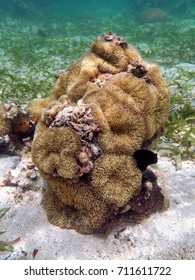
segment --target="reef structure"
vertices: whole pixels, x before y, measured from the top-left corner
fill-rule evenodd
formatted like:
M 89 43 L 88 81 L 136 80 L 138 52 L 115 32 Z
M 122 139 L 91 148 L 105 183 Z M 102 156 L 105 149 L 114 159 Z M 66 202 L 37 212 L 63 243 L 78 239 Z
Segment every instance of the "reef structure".
M 52 93 L 47 102 L 47 107 L 41 111 L 32 146 L 32 158 L 41 175 L 47 181 L 48 185 L 44 195 L 44 207 L 49 221 L 62 228 L 70 228 L 85 234 L 105 231 L 112 224 L 124 217 L 128 221 L 131 211 L 143 214 L 158 209 L 157 205 L 163 206 L 163 197 L 156 182 L 156 176 L 148 175 L 147 164 L 157 163 L 157 156 L 147 149 L 161 134 L 169 112 L 169 91 L 158 66 L 145 63 L 135 48 L 128 44 L 122 37 L 110 33 L 99 36 L 92 44 L 89 52 L 77 62 L 64 71 L 60 71 L 56 76 L 57 81 Z
M 23 152 L 29 152 L 31 148 L 31 143 L 35 128 L 36 123 L 31 117 L 28 111 L 24 109 L 20 106 L 14 103 L 7 104 L 0 104 L 0 152 L 11 154 L 19 154 Z M 23 151 L 25 147 L 26 151 Z

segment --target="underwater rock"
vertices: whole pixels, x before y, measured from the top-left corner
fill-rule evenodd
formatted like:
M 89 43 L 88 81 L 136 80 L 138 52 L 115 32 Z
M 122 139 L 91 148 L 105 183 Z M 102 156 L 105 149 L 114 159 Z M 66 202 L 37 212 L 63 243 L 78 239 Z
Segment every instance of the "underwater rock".
M 12 156 L 6 155 L 1 153 L 0 156 L 0 161 L 1 165 L 0 166 L 1 166 L 0 171 L 0 186 L 2 182 L 2 180 L 6 179 L 5 178 L 4 175 L 8 170 L 16 168 L 16 166 L 20 163 L 21 159 L 19 156 Z
M 139 20 L 143 23 L 147 23 L 158 22 L 167 20 L 167 14 L 162 10 L 158 8 L 151 8 L 144 10 L 139 16 Z
M 28 102 L 26 109 L 26 110 L 28 113 L 30 117 L 36 125 L 39 120 L 41 116 L 43 110 L 47 107 L 49 100 L 49 98 L 44 98 L 40 99 L 34 99 Z
M 31 149 L 31 145 L 33 134 L 34 134 L 35 124 L 28 111 L 23 109 L 15 103 L 11 103 L 9 104 L 2 104 L 0 107 L 0 151 L 4 153 L 11 154 L 16 154 L 20 151 L 22 151 L 24 147 L 28 150 Z
M 112 221 L 113 210 L 116 216 L 131 206 L 137 211 L 147 213 L 157 210 L 161 195 L 153 196 L 152 202 L 142 203 L 147 187 L 151 188 L 150 184 L 144 182 L 144 172 L 148 164 L 156 163 L 158 157 L 150 151 L 141 151 L 149 148 L 153 141 L 160 136 L 169 113 L 169 91 L 158 67 L 144 62 L 138 52 L 121 37 L 111 33 L 107 34 L 104 33 L 93 42 L 89 52 L 59 76 L 51 96 L 46 101 L 47 106 L 38 122 L 32 146 L 32 158 L 40 173 L 47 182 L 48 186 L 44 194 L 44 207 L 50 222 L 63 228 L 70 228 L 85 234 L 101 231 L 102 227 Z M 136 201 L 142 205 L 138 207 Z
M 3 105 L 5 104 L 1 104 L 0 107 L 0 134 L 1 136 L 6 135 L 8 134 L 11 129 L 11 122 L 10 120 L 6 120 L 5 116 L 6 110 L 6 106 Z
M 143 219 L 148 216 L 152 213 L 158 211 L 162 209 L 164 204 L 164 197 L 162 193 L 160 188 L 157 183 L 157 177 L 150 169 L 146 169 L 142 176 L 142 185 L 141 189 L 138 194 L 135 194 L 127 203 L 124 207 L 118 208 L 112 205 L 108 214 L 105 224 L 102 225 L 98 232 L 102 234 L 107 234 L 117 225 L 122 223 L 131 222 L 137 222 Z
M 91 116 L 91 106 L 83 103 L 81 99 L 77 102 L 77 106 L 70 106 L 67 104 L 55 115 L 52 117 L 54 118 L 49 127 L 63 127 L 67 126 L 74 130 L 77 134 L 81 136 L 81 141 L 82 145 L 81 150 L 76 156 L 78 164 L 78 170 L 79 168 L 78 175 L 79 177 L 86 173 L 89 173 L 93 168 L 93 163 L 102 153 L 101 147 L 98 144 L 97 140 L 97 135 L 100 131 L 100 127 L 98 122 L 95 117 Z M 48 118 L 48 111 L 46 110 L 43 115 Z M 49 119 L 45 120 L 49 126 L 49 120 L 52 120 L 50 115 Z
M 20 195 L 26 191 L 32 190 L 36 191 L 37 190 L 44 189 L 44 182 L 37 169 L 28 157 L 11 156 L 3 154 L 1 155 L 0 156 L 0 162 L 1 166 L 0 171 L 1 172 L 0 177 L 0 187 L 8 187 L 6 186 L 13 187 L 16 191 L 16 193 Z

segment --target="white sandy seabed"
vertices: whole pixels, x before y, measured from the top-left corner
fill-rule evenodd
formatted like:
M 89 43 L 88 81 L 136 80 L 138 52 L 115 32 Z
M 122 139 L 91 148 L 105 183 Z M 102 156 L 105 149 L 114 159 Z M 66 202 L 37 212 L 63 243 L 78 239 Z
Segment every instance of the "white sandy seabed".
M 9 186 L 0 187 L 0 209 L 5 208 L 10 208 L 0 220 L 0 232 L 5 230 L 6 232 L 0 235 L 0 239 L 4 241 L 10 241 L 19 238 L 21 239 L 14 246 L 14 252 L 5 252 L 0 254 L 0 260 L 10 260 L 25 259 L 30 260 L 34 258 L 38 260 L 61 260 L 76 259 L 89 260 L 112 259 L 140 260 L 151 259 L 161 260 L 164 259 L 195 259 L 195 161 L 182 161 L 182 170 L 176 171 L 171 159 L 167 158 L 161 158 L 158 163 L 154 166 L 155 172 L 158 177 L 158 183 L 169 203 L 168 208 L 162 212 L 156 212 L 141 222 L 136 224 L 122 225 L 117 226 L 108 236 L 94 235 L 82 235 L 72 230 L 61 229 L 48 223 L 47 218 L 42 205 L 42 192 L 40 188 L 37 190 L 28 190 L 21 192 L 21 187 Z M 20 158 L 0 155 L 0 183 L 3 179 L 3 174 L 10 169 L 13 174 L 19 173 Z

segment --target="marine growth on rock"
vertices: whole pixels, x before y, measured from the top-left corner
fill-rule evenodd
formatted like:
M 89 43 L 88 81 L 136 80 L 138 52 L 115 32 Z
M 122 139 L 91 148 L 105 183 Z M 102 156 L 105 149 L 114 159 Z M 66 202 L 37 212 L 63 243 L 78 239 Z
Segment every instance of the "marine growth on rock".
M 56 75 L 57 81 L 52 93 L 45 103 L 41 100 L 41 110 L 37 111 L 34 105 L 30 106 L 32 116 L 34 111 L 39 120 L 33 142 L 32 149 L 32 158 L 40 173 L 47 182 L 47 188 L 44 194 L 44 207 L 50 222 L 63 228 L 70 228 L 82 233 L 105 232 L 118 222 L 135 219 L 139 219 L 140 215 L 148 214 L 163 206 L 163 197 L 154 174 L 147 169 L 148 164 L 157 163 L 157 155 L 148 150 L 150 146 L 161 134 L 169 112 L 169 94 L 166 83 L 162 78 L 159 67 L 145 62 L 135 48 L 127 43 L 123 38 L 110 32 L 99 36 L 92 44 L 89 51 L 77 62 L 64 71 L 59 71 Z
M 75 133 L 81 136 L 81 148 L 76 156 L 78 164 L 78 172 L 77 176 L 80 177 L 84 174 L 89 173 L 93 168 L 93 164 L 96 159 L 102 154 L 102 150 L 97 140 L 97 136 L 100 131 L 100 126 L 97 120 L 91 113 L 92 108 L 91 105 L 82 103 L 82 100 L 79 100 L 76 105 L 69 105 L 67 101 L 59 112 L 56 111 L 53 115 L 48 116 L 48 111 L 46 110 L 45 122 L 50 128 L 55 127 L 68 127 L 75 131 Z
M 30 115 L 28 111 L 22 108 L 13 102 L 8 104 L 1 104 L 0 107 L 0 151 L 4 150 L 4 153 L 12 154 L 16 154 L 23 150 L 24 146 L 28 150 L 30 150 L 35 127 L 35 123 L 33 119 Z

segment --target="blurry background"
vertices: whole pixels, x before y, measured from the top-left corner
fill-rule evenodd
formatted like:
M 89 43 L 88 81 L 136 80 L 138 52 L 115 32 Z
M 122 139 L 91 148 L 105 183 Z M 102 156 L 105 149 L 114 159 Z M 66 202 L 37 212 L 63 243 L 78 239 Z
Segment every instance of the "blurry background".
M 48 0 L 30 0 L 32 1 L 24 0 L 1 0 L 0 3 L 1 13 L 18 17 L 25 17 L 31 20 L 41 16 L 52 16 L 52 21 L 54 21 L 60 17 L 70 17 L 73 21 L 75 17 L 86 19 L 87 16 L 95 20 L 102 12 L 102 16 L 115 15 L 118 13 L 123 12 L 125 17 L 126 16 L 130 18 L 135 19 L 139 17 L 140 13 L 150 8 L 157 8 L 161 9 L 165 12 L 173 16 L 189 16 L 193 16 L 192 10 L 195 5 L 193 0 L 149 0 L 151 1 L 143 0 L 79 0 L 75 1 L 61 0 L 56 1 Z

